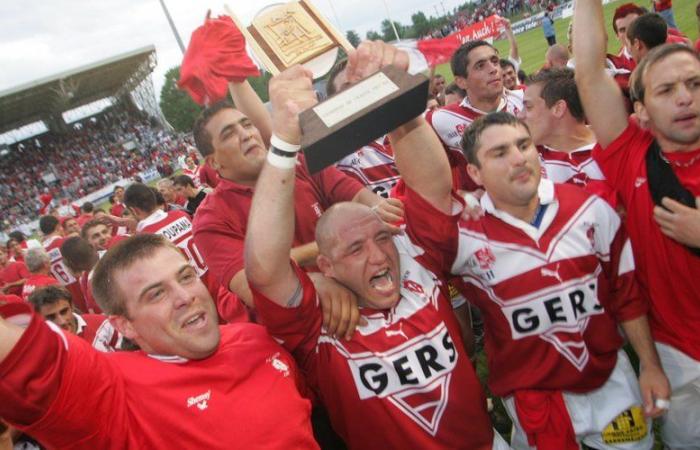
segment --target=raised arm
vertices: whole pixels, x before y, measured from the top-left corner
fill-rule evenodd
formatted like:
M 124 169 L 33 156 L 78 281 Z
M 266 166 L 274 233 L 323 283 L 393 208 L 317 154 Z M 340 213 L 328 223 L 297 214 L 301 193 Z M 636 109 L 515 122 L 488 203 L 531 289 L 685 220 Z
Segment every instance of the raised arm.
M 419 116 L 388 134 L 394 150 L 397 167 L 405 183 L 439 209 L 449 212 L 451 205 L 451 172 L 446 154 L 439 139 L 432 128 L 423 117 Z M 360 44 L 356 51 L 351 53 L 348 58 L 348 79 L 355 81 L 370 75 L 386 65 L 393 65 L 406 71 L 408 67 L 408 54 L 380 41 L 373 42 L 367 41 Z
M 229 82 L 229 91 L 235 104 L 237 109 L 245 114 L 253 123 L 259 131 L 266 146 L 269 146 L 272 132 L 272 123 L 270 115 L 265 106 L 255 91 L 247 80 L 241 83 L 233 82 Z
M 621 91 L 611 76 L 605 72 L 606 48 L 606 37 L 601 0 L 576 0 L 575 5 L 573 35 L 573 51 L 576 65 L 575 74 L 576 82 L 586 115 L 600 145 L 605 148 L 627 128 L 627 115 Z
M 257 182 L 250 213 L 245 242 L 245 274 L 249 283 L 274 302 L 286 306 L 299 287 L 299 282 L 290 264 L 289 258 L 294 234 L 294 187 L 296 155 L 290 156 L 280 156 L 271 150 Z M 273 147 L 286 147 L 281 149 L 283 154 L 298 148 L 301 135 L 298 116 L 299 112 L 314 105 L 317 101 L 312 88 L 312 75 L 306 70 L 298 65 L 272 78 L 270 85 L 270 96 L 273 110 L 272 114 L 273 134 L 284 143 L 272 140 Z
M 512 28 L 510 20 L 504 18 L 503 22 L 505 27 L 505 33 L 509 43 L 509 59 L 517 64 L 518 68 L 519 68 L 521 61 L 518 48 L 517 42 L 514 34 Z

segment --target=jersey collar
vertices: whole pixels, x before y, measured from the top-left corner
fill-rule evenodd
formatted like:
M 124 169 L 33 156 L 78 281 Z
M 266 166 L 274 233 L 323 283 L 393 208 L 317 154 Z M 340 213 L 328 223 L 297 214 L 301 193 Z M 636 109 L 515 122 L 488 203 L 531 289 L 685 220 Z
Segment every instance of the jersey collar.
M 168 214 L 162 210 L 158 208 L 150 215 L 144 219 L 140 221 L 137 225 L 136 232 L 140 232 L 146 227 L 150 225 L 158 222 L 166 218 L 167 218 Z

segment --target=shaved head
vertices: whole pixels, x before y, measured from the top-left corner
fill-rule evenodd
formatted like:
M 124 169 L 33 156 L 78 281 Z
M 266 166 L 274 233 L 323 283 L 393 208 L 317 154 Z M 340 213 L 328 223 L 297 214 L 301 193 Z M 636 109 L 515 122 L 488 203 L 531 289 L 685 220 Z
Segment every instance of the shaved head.
M 315 235 L 320 254 L 330 257 L 333 250 L 340 240 L 344 230 L 349 224 L 365 218 L 369 220 L 373 218 L 381 222 L 379 216 L 368 206 L 354 202 L 340 202 L 333 205 L 327 210 L 323 214 L 319 219 L 316 226 Z

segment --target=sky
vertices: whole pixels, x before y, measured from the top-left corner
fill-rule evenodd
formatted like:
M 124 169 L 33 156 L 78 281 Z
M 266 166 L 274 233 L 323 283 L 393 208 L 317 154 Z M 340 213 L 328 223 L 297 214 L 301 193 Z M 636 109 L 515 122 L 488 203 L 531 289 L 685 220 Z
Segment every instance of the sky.
M 158 95 L 162 86 L 165 71 L 181 62 L 182 54 L 173 36 L 158 0 L 25 0 L 21 1 L 0 1 L 0 92 L 39 79 L 150 45 L 156 45 L 158 64 L 153 74 L 153 81 Z M 203 21 L 209 8 L 213 16 L 224 13 L 224 3 L 228 5 L 245 23 L 249 23 L 256 13 L 267 5 L 280 2 L 266 0 L 164 0 L 183 41 L 187 45 L 190 35 Z M 381 21 L 388 16 L 381 0 L 310 0 L 326 18 L 341 31 L 354 30 L 363 38 L 369 29 L 379 31 Z M 393 21 L 409 24 L 412 13 L 422 11 L 428 16 L 441 14 L 461 4 L 465 0 L 385 0 Z

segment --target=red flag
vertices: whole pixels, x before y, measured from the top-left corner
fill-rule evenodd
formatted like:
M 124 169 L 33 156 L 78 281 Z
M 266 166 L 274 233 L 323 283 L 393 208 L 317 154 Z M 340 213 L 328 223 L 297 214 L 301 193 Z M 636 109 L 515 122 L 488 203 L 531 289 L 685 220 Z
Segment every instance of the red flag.
M 228 81 L 234 81 L 241 82 L 249 76 L 259 76 L 260 72 L 246 52 L 245 45 L 245 38 L 229 16 L 220 16 L 213 19 L 207 17 L 204 24 L 193 32 L 181 66 L 180 73 L 179 87 L 187 92 L 195 102 L 201 105 L 213 103 L 226 97 Z

